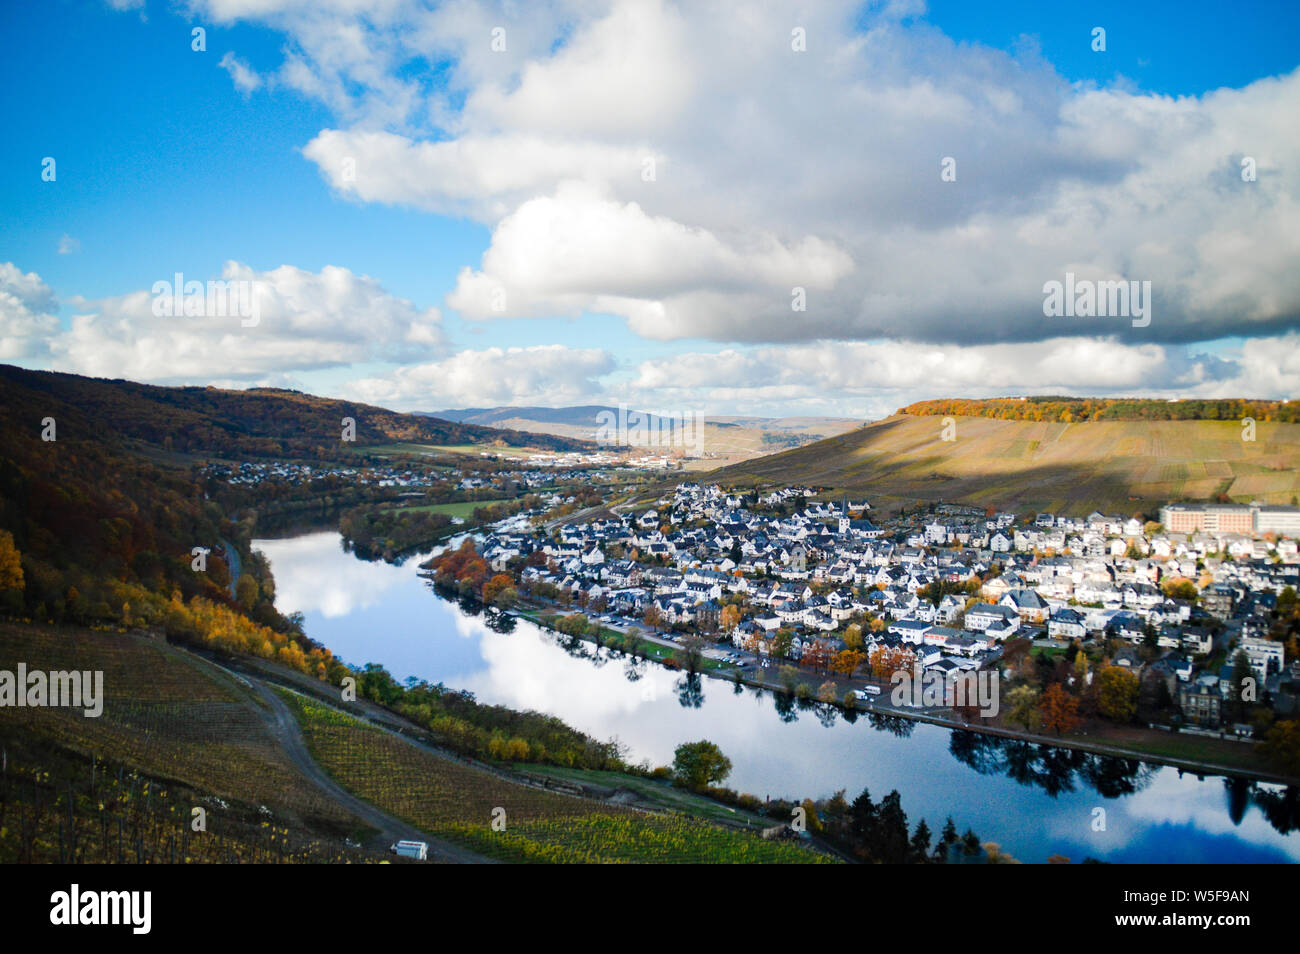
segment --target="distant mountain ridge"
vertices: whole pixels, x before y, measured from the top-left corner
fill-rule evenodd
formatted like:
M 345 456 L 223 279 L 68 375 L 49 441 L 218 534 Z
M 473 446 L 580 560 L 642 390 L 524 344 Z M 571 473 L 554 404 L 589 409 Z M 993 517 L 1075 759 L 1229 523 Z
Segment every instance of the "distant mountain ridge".
M 427 413 L 447 420 L 488 427 L 511 427 L 524 431 L 606 442 L 623 440 L 609 432 L 610 422 L 624 424 L 631 430 L 641 427 L 662 434 L 683 434 L 689 436 L 690 456 L 700 460 L 700 454 L 716 463 L 749 459 L 782 447 L 796 446 L 859 426 L 860 420 L 845 418 L 803 417 L 776 418 L 753 416 L 704 415 L 683 407 L 675 413 L 667 409 L 657 412 L 604 405 L 578 405 L 565 407 L 513 406 L 449 409 Z

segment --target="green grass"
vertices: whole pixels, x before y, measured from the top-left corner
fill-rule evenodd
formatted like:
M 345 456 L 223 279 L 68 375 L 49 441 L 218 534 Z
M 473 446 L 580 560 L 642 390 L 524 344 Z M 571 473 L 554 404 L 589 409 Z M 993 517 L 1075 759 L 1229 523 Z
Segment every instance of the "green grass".
M 467 519 L 471 518 L 475 509 L 513 498 L 493 498 L 484 500 L 396 507 L 389 509 L 405 512 L 425 512 L 442 513 L 452 517 Z

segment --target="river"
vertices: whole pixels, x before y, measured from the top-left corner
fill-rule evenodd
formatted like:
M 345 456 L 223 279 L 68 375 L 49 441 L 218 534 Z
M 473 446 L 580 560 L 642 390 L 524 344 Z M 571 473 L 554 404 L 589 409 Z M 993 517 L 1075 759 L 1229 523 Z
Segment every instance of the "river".
M 628 748 L 630 761 L 669 764 L 678 743 L 706 738 L 718 744 L 734 765 L 727 786 L 762 796 L 822 796 L 844 788 L 850 800 L 866 786 L 875 801 L 896 788 L 912 825 L 923 816 L 936 834 L 950 815 L 961 832 L 968 828 L 1025 862 L 1044 862 L 1054 853 L 1078 861 L 1189 863 L 1262 863 L 1300 861 L 1300 813 L 1294 788 L 1206 776 L 1133 760 L 1096 757 L 1043 746 L 1026 746 L 905 720 L 853 721 L 823 706 L 803 710 L 768 694 L 705 678 L 696 682 L 651 663 L 635 664 L 586 644 L 576 647 L 523 619 L 509 628 L 439 596 L 417 575 L 419 556 L 397 566 L 362 561 L 344 551 L 338 533 L 323 532 L 253 543 L 272 563 L 280 611 L 304 613 L 306 632 L 348 663 L 378 662 L 400 680 L 414 677 L 473 692 L 480 701 L 549 713 L 602 740 L 616 737 Z

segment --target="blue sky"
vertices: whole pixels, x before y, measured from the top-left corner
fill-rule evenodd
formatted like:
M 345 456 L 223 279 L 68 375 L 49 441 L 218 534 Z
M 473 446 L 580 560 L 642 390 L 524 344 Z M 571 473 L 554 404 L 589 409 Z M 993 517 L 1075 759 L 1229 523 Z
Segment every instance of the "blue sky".
M 976 390 L 1186 394 L 1285 392 L 1297 382 L 1294 361 L 1258 368 L 1262 355 L 1293 354 L 1297 287 L 1267 263 L 1199 285 L 1210 235 L 1259 228 L 1284 252 L 1296 238 L 1296 84 L 1290 81 L 1300 49 L 1300 18 L 1293 4 L 999 3 L 993 11 L 958 2 L 859 7 L 832 3 L 754 24 L 773 59 L 698 48 L 717 22 L 696 22 L 690 6 L 527 11 L 481 5 L 327 4 L 323 15 L 294 2 L 55 3 L 6 6 L 0 26 L 0 101 L 10 129 L 0 160 L 1 261 L 11 265 L 4 361 L 100 374 L 110 369 L 159 382 L 281 383 L 406 407 L 611 400 L 722 412 L 881 414 L 913 398 Z M 336 301 L 312 287 L 240 345 L 204 329 L 149 326 L 125 299 L 174 274 L 215 279 L 229 260 L 262 277 L 290 265 L 299 292 L 333 267 L 358 282 Z M 1153 280 L 1169 304 L 1146 337 L 1113 323 L 1050 329 L 1032 317 L 1041 283 L 1073 267 Z M 988 250 L 1013 243 L 1074 215 L 1098 232 L 1094 243 L 1063 240 L 1021 277 Z M 1161 168 L 1170 151 L 1199 155 L 1218 147 L 1224 169 L 1257 150 L 1265 168 L 1252 192 L 1206 168 Z M 998 368 L 1073 353 L 1096 354 L 1099 374 L 999 376 Z M 384 174 L 354 186 L 337 180 L 333 159 L 374 133 L 364 164 Z M 607 168 L 646 152 L 658 156 L 663 174 L 651 187 Z M 509 287 L 512 305 L 499 315 L 470 304 L 481 287 Z M 503 57 L 484 56 L 489 27 L 504 23 L 514 45 Z M 481 155 L 416 159 L 431 145 L 480 145 Z M 959 190 L 940 191 L 936 163 L 956 153 Z M 805 274 L 814 308 L 794 314 L 783 303 Z M 259 78 L 255 88 L 241 90 L 222 60 L 229 54 Z M 788 24 L 808 24 L 803 60 L 787 55 Z M 945 385 L 913 367 L 976 368 Z M 474 178 L 495 162 L 521 185 Z M 575 97 L 607 81 L 624 100 Z M 1164 210 L 1150 219 L 1129 219 L 1135 202 Z M 1106 28 L 1106 52 L 1090 49 L 1092 27 Z M 191 50 L 191 27 L 206 29 L 206 51 Z M 41 181 L 43 157 L 56 159 L 57 181 Z M 407 324 L 434 327 L 414 346 Z M 333 41 L 352 29 L 360 42 L 350 50 Z M 189 363 L 158 360 L 169 352 L 196 355 Z M 787 129 L 792 142 L 773 146 L 773 129 Z M 873 133 L 839 133 L 850 119 Z M 767 88 L 771 73 L 801 71 Z M 300 336 L 304 355 L 285 358 Z

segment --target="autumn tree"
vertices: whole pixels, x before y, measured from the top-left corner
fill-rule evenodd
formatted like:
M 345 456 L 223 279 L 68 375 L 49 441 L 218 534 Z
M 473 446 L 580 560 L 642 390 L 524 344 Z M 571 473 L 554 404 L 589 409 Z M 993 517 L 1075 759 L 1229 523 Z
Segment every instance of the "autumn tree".
M 837 653 L 832 663 L 832 669 L 851 679 L 857 670 L 866 660 L 866 654 L 853 649 L 847 649 Z
M 848 649 L 853 650 L 861 650 L 864 644 L 862 633 L 862 628 L 860 624 L 855 623 L 848 626 L 844 632 L 843 639 Z
M 1098 711 L 1106 718 L 1119 723 L 1127 723 L 1132 721 L 1136 714 L 1140 684 L 1139 677 L 1126 668 L 1112 665 L 1102 669 L 1097 677 L 1097 701 Z
M 1009 708 L 1006 718 L 1008 722 L 1019 725 L 1029 731 L 1037 731 L 1042 725 L 1042 714 L 1039 708 L 1039 691 L 1030 686 L 1022 685 L 1012 690 L 1007 697 Z
M 14 590 L 23 591 L 25 584 L 20 553 L 16 547 L 11 533 L 6 530 L 0 530 L 0 591 Z
M 1074 730 L 1079 724 L 1077 700 L 1068 694 L 1060 683 L 1052 683 L 1044 693 L 1039 702 L 1043 725 L 1058 735 Z
M 1275 723 L 1265 734 L 1263 739 L 1258 745 L 1258 750 L 1266 760 L 1280 771 L 1291 776 L 1300 775 L 1300 722 L 1293 720 L 1283 720 Z
M 738 607 L 732 604 L 728 604 L 722 608 L 719 619 L 722 630 L 728 633 L 732 632 L 739 625 L 740 619 L 740 611 Z
M 482 593 L 483 601 L 495 605 L 502 592 L 514 589 L 514 581 L 508 574 L 498 573 L 490 578 L 484 585 Z

